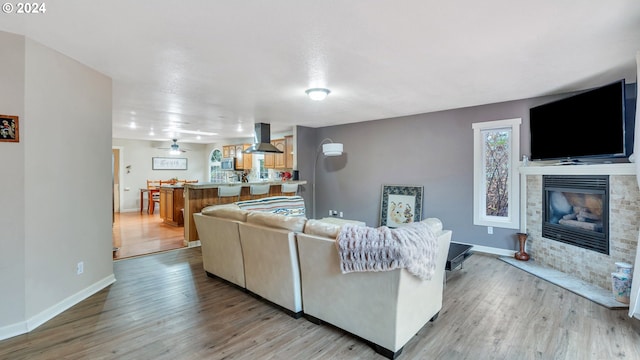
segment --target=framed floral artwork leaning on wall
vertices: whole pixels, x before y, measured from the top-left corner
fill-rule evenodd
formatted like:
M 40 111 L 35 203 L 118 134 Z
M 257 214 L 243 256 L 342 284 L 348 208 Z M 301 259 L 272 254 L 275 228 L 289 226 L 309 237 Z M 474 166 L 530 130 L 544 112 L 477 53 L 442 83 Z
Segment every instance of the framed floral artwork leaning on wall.
M 413 185 L 383 185 L 381 203 L 380 226 L 385 226 L 394 228 L 422 220 L 423 186 Z
M 18 116 L 4 115 L 0 115 L 0 142 L 19 142 L 19 120 Z

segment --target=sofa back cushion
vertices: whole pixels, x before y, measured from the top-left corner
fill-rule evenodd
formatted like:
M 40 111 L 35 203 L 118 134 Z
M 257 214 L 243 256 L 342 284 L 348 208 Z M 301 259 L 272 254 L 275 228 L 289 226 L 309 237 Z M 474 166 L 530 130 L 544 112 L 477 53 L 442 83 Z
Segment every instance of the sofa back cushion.
M 428 228 L 436 235 L 440 233 L 443 229 L 443 225 L 440 219 L 438 218 L 428 218 L 423 220 L 422 221 L 422 222 L 427 224 Z
M 309 219 L 306 223 L 304 229 L 304 233 L 306 234 L 336 239 L 341 229 L 341 225 L 329 223 L 324 221 L 313 219 Z
M 235 204 L 225 204 L 223 205 L 214 205 L 208 206 L 202 209 L 201 212 L 204 215 L 213 216 L 233 220 L 245 222 L 247 218 L 248 211 L 241 209 Z
M 292 216 L 288 216 L 275 213 L 252 211 L 247 214 L 247 223 L 287 230 L 294 232 L 302 232 L 307 219 L 304 217 Z
M 240 209 L 251 211 L 257 211 L 274 213 L 288 216 L 299 217 L 305 217 L 305 206 L 304 199 L 300 196 L 277 196 L 273 197 L 269 197 L 258 199 L 242 201 L 239 201 L 235 203 Z

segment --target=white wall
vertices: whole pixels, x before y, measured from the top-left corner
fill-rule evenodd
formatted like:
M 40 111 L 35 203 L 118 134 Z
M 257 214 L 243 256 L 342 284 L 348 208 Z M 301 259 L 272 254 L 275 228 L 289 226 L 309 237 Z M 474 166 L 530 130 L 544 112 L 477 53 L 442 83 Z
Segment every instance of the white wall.
M 24 180 L 25 136 L 21 128 L 21 136 L 23 140 L 18 143 L 12 142 L 0 142 L 1 161 L 0 174 L 0 218 L 0 249 L 2 256 L 0 262 L 0 319 L 0 339 L 4 338 L 2 333 L 14 334 L 26 331 L 23 321 L 25 316 L 25 285 L 24 280 L 25 268 L 25 206 L 24 202 L 25 190 Z M 24 116 L 24 37 L 15 35 L 0 31 L 0 44 L 4 52 L 0 58 L 0 114 L 7 115 L 18 115 L 22 126 L 27 122 Z
M 2 155 L 12 152 L 10 159 L 4 159 L 0 184 L 3 189 L 12 189 L 8 204 L 3 199 L 0 212 L 3 224 L 9 224 L 2 233 L 3 274 L 10 274 L 10 281 L 1 275 L 0 315 L 0 339 L 31 330 L 116 280 L 113 275 L 111 222 L 111 79 L 61 54 L 28 39 L 0 32 L 0 45 L 7 50 L 3 57 L 0 72 L 0 88 L 4 89 L 5 81 L 11 81 L 15 100 L 0 99 L 3 110 L 17 112 L 21 123 L 19 148 L 2 148 Z M 22 54 L 19 63 L 5 64 L 7 56 L 13 62 L 14 50 Z M 76 275 L 76 264 L 84 261 L 84 274 Z M 24 105 L 23 113 L 14 105 L 4 106 L 6 101 Z
M 166 180 L 176 177 L 180 179 L 196 180 L 200 182 L 209 181 L 208 164 L 209 151 L 207 145 L 177 142 L 181 147 L 190 150 L 180 155 L 169 155 L 168 150 L 158 149 L 158 147 L 170 147 L 171 141 L 166 142 L 122 139 L 112 139 L 112 146 L 120 148 L 121 164 L 120 187 L 120 202 L 121 212 L 140 211 L 140 188 L 146 188 L 146 180 Z M 187 170 L 152 170 L 152 157 L 172 157 L 187 158 Z M 126 166 L 131 165 L 131 169 L 128 174 Z

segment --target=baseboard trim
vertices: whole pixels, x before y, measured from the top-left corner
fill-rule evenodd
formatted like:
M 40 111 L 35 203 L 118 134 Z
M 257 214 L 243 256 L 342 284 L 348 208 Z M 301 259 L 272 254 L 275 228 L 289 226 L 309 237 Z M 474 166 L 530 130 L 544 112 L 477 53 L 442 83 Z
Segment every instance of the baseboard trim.
M 136 212 L 140 212 L 140 208 L 134 208 L 122 209 L 121 207 L 120 212 L 121 213 L 127 213 Z M 142 212 L 147 213 L 147 211 L 145 210 Z
M 13 337 L 32 331 L 46 322 L 92 295 L 112 284 L 116 281 L 115 276 L 112 274 L 86 288 L 70 296 L 45 310 L 22 322 L 10 325 L 4 327 L 0 327 L 0 340 L 4 340 Z
M 513 256 L 516 252 L 515 250 L 511 250 L 499 248 L 483 246 L 478 245 L 469 243 L 457 242 L 456 240 L 456 243 L 458 243 L 472 246 L 471 252 L 479 253 L 477 252 L 489 254 L 501 256 Z
M 24 321 L 19 323 L 13 324 L 6 326 L 0 328 L 0 341 L 14 337 L 28 332 L 27 323 Z

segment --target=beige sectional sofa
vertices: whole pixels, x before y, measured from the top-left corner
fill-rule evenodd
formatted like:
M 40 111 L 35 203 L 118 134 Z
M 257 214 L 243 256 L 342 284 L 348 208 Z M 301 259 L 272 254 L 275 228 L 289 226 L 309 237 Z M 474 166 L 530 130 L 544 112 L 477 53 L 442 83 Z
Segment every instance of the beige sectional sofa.
M 201 213 L 194 214 L 194 220 L 200 234 L 201 247 L 204 270 L 210 275 L 214 275 L 240 287 L 245 289 L 245 280 L 244 263 L 239 230 L 239 224 L 246 222 L 248 211 L 239 209 L 236 205 L 220 205 L 204 208 Z
M 403 268 L 390 271 L 342 273 L 335 239 L 342 226 L 319 220 L 309 220 L 301 216 L 289 216 L 258 211 L 247 211 L 234 204 L 211 206 L 194 215 L 195 222 L 200 235 L 204 268 L 208 275 L 221 278 L 273 303 L 294 317 L 304 314 L 310 321 L 317 323 L 325 322 L 349 332 L 366 341 L 379 353 L 389 358 L 396 358 L 401 352 L 403 347 L 428 321 L 436 318 L 442 306 L 444 271 L 451 235 L 451 230 L 443 230 L 441 221 L 433 218 L 424 220 L 437 238 L 438 246 L 435 273 L 430 280 L 421 280 Z
M 248 214 L 246 223 L 239 224 L 239 230 L 244 262 L 246 289 L 251 292 L 279 306 L 295 317 L 299 317 L 303 313 L 299 265 L 296 241 L 296 234 L 302 231 L 306 221 L 305 217 L 289 217 L 284 215 L 255 211 Z
M 421 280 L 404 269 L 398 269 L 390 271 L 341 273 L 340 260 L 335 241 L 340 229 L 337 225 L 327 224 L 317 220 L 308 220 L 303 233 L 296 234 L 300 261 L 304 314 L 310 320 L 318 323 L 323 321 L 354 334 L 371 343 L 377 352 L 390 358 L 397 357 L 406 343 L 430 320 L 436 318 L 442 306 L 444 272 L 452 230 L 443 230 L 441 220 L 434 218 L 424 219 L 438 239 L 438 249 L 435 272 L 431 280 Z

